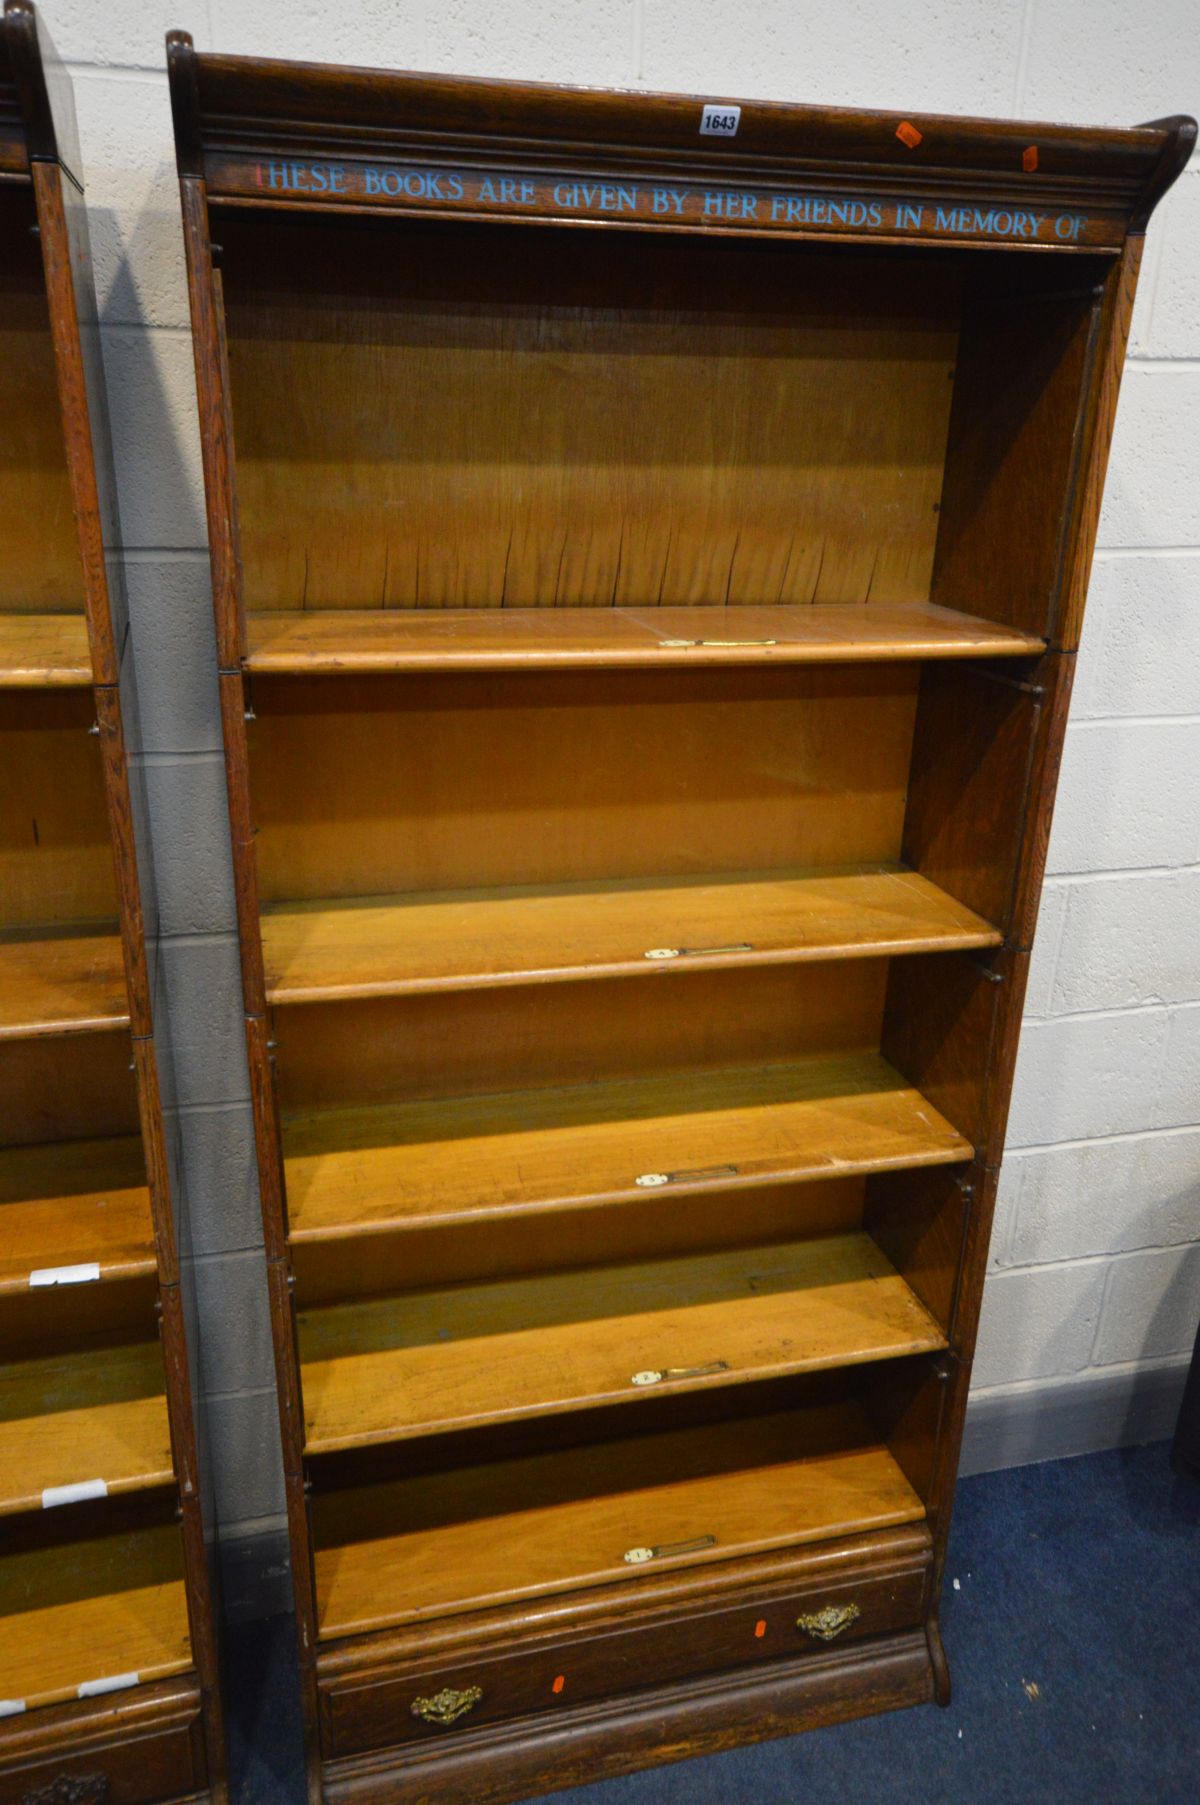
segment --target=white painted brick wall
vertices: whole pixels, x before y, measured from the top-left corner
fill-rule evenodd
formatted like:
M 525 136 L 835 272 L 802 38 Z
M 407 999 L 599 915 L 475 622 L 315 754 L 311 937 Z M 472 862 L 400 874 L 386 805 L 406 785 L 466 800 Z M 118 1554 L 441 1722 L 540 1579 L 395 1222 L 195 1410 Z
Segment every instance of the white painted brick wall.
M 1053 1378 L 1082 1371 L 1088 1365 L 1096 1335 L 1105 1288 L 1106 1273 L 1104 1261 L 1076 1261 L 1046 1268 L 993 1272 L 988 1281 L 989 1308 L 981 1324 L 977 1352 L 977 1384 L 982 1388 L 1040 1378 Z
M 209 1331 L 202 1369 L 209 1392 L 221 1515 L 228 1531 L 275 1519 L 281 1503 L 270 1383 L 215 696 L 196 415 L 163 50 L 167 26 L 189 28 L 201 48 L 516 77 L 702 90 L 710 95 L 1120 123 L 1200 108 L 1200 44 L 1194 0 L 914 0 L 902 9 L 880 0 L 753 0 L 717 7 L 690 0 L 354 0 L 336 8 L 303 0 L 44 0 L 46 16 L 75 81 L 106 339 L 142 693 L 190 1195 Z M 1192 168 L 1159 213 L 1148 246 L 1114 451 L 1029 1000 L 975 1384 L 982 1394 L 1035 1400 L 1041 1387 L 1180 1358 L 1200 1312 L 1200 769 L 1200 166 Z

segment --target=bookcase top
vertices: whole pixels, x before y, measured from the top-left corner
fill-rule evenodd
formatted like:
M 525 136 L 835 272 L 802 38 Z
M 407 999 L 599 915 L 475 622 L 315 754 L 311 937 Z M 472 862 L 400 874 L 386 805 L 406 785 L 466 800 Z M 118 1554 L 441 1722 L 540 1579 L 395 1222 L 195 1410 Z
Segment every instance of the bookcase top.
M 1180 116 L 1124 130 L 830 108 L 776 102 L 394 72 L 197 53 L 186 33 L 167 38 L 180 173 L 205 179 L 210 195 L 258 205 L 514 218 L 898 242 L 978 242 L 1064 249 L 1115 249 L 1144 222 L 1195 146 L 1196 122 Z
M 43 20 L 30 0 L 5 0 L 0 20 L 0 179 L 28 176 L 31 161 L 60 162 L 78 187 L 82 188 L 82 171 L 71 82 L 62 65 Z

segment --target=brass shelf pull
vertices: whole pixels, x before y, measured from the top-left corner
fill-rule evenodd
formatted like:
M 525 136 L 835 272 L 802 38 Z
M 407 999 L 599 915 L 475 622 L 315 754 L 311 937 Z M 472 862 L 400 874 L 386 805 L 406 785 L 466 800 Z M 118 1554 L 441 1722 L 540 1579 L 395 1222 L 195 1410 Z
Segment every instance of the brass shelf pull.
M 706 1535 L 687 1541 L 650 1547 L 635 1547 L 625 1552 L 623 1556 L 624 1563 L 633 1565 L 644 1564 L 652 1560 L 684 1555 L 705 1550 L 716 1545 L 717 1538 L 712 1535 Z
M 723 1164 L 703 1168 L 685 1169 L 669 1172 L 652 1172 L 639 1175 L 635 1178 L 635 1185 L 642 1189 L 659 1188 L 676 1183 L 692 1183 L 734 1176 L 739 1172 L 736 1164 Z
M 448 1727 L 474 1709 L 482 1699 L 482 1689 L 476 1685 L 460 1690 L 445 1688 L 432 1697 L 418 1697 L 413 1700 L 410 1707 L 411 1714 L 425 1722 Z
M 744 942 L 705 946 L 671 947 L 657 947 L 646 950 L 643 955 L 644 959 L 659 962 L 692 957 L 705 957 L 748 952 L 753 951 L 753 943 Z
M 817 1613 L 801 1615 L 797 1620 L 797 1628 L 811 1637 L 826 1642 L 832 1642 L 861 1615 L 860 1609 L 854 1602 L 843 1606 L 827 1606 Z
M 708 1363 L 691 1367 L 684 1367 L 661 1369 L 646 1369 L 633 1374 L 630 1382 L 637 1387 L 646 1387 L 672 1380 L 685 1379 L 729 1371 L 728 1363 L 722 1360 L 716 1360 Z

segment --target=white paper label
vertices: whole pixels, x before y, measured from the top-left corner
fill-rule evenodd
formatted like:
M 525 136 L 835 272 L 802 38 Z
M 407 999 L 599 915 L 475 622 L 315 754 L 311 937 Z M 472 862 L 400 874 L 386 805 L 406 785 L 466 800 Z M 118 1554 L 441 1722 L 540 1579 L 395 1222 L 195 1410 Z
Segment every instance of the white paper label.
M 94 1479 L 61 1486 L 45 1488 L 41 1494 L 42 1508 L 47 1509 L 79 1502 L 105 1498 L 108 1494 L 107 1482 L 102 1479 Z
M 130 1672 L 81 1683 L 77 1688 L 77 1696 L 81 1699 L 128 1688 L 139 1684 L 141 1675 L 137 1672 Z
M 32 1270 L 29 1276 L 29 1288 L 53 1287 L 63 1285 L 72 1285 L 99 1281 L 100 1267 L 98 1262 L 87 1262 L 78 1264 Z
M 0 1718 L 22 1714 L 26 1712 L 26 1704 L 24 1699 L 0 1699 Z
M 740 106 L 723 103 L 706 103 L 703 108 L 699 130 L 701 135 L 717 135 L 731 137 L 737 134 L 740 121 Z

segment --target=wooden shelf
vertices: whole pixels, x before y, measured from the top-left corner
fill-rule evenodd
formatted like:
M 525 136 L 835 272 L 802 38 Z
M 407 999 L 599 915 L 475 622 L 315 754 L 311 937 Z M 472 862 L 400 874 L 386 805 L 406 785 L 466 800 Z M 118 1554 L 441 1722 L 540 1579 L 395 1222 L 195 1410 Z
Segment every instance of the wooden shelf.
M 173 1470 L 162 1357 L 158 1340 L 0 1365 L 0 1514 L 41 1508 L 45 1490 L 103 1480 L 109 1494 L 143 1490 L 171 1483 Z
M 627 1579 L 638 1569 L 623 1559 L 628 1549 L 676 1546 L 712 1538 L 711 1545 L 653 1561 L 655 1572 L 923 1521 L 924 1508 L 895 1462 L 856 1410 L 840 1407 L 799 1411 L 672 1431 L 417 1477 L 316 1498 L 316 1579 L 319 1634 L 326 1639 Z
M 693 969 L 983 947 L 1001 943 L 1001 932 L 917 874 L 896 865 L 520 887 L 348 899 L 274 906 L 263 911 L 262 926 L 268 997 L 274 1004 Z
M 653 607 L 640 610 L 595 607 L 444 609 L 312 609 L 250 613 L 247 624 L 246 669 L 263 673 L 415 672 L 435 668 L 487 671 L 507 668 L 654 666 L 775 662 L 804 663 L 1026 656 L 1042 651 L 1045 642 L 1029 634 L 930 603 L 819 604 L 814 605 Z
M 0 1040 L 110 1029 L 128 1025 L 129 1017 L 121 943 L 115 927 L 87 927 L 0 935 Z
M 95 1141 L 75 1141 L 0 1150 L 0 1295 L 29 1291 L 31 1274 L 94 1263 L 101 1281 L 153 1274 L 156 1262 L 150 1203 L 141 1140 L 129 1137 Z
M 86 620 L 83 614 L 17 613 L 0 613 L 0 687 L 53 688 L 91 686 L 93 676 Z
M 941 1330 L 868 1235 L 852 1234 L 759 1248 L 548 1275 L 334 1305 L 300 1315 L 307 1451 L 317 1453 L 477 1425 L 579 1410 L 649 1396 L 888 1359 L 945 1346 Z M 654 1370 L 680 1374 L 652 1384 L 636 1384 L 633 1375 Z
M 510 1214 L 643 1199 L 658 1186 L 638 1183 L 649 1174 L 666 1174 L 673 1193 L 959 1162 L 971 1158 L 971 1145 L 877 1054 L 805 1059 L 788 1065 L 701 1072 L 404 1105 L 300 1112 L 284 1122 L 284 1148 L 292 1240 L 302 1241 Z
M 179 1530 L 172 1524 L 0 1557 L 0 1700 L 23 1702 L 27 1710 L 84 1696 L 100 1681 L 121 1677 L 144 1683 L 188 1670 L 192 1666 Z

